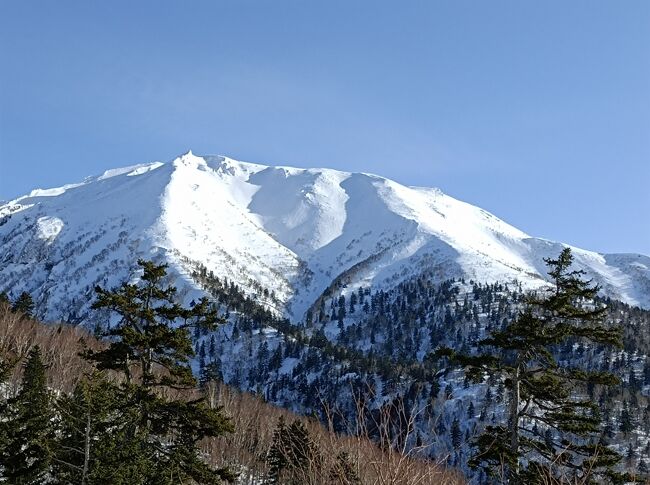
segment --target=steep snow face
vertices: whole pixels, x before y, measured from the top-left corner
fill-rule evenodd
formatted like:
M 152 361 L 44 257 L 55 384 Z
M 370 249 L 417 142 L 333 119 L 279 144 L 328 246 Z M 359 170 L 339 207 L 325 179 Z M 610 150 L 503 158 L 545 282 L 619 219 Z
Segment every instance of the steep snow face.
M 349 197 L 340 185 L 350 174 L 327 170 L 303 170 L 269 167 L 254 174 L 248 179 L 248 183 L 258 187 L 247 208 L 259 216 L 262 224 L 282 244 L 297 253 L 308 254 L 325 246 L 342 235 L 345 222 L 344 206 Z
M 518 280 L 528 288 L 545 284 L 545 257 L 557 257 L 564 244 L 533 238 L 479 208 L 457 200 L 436 189 L 404 186 L 379 176 L 322 169 L 272 167 L 235 161 L 226 157 L 199 157 L 190 152 L 170 162 L 145 164 L 112 170 L 83 182 L 53 189 L 39 189 L 0 207 L 0 290 L 33 292 L 43 318 L 72 318 L 85 312 L 94 285 L 112 286 L 135 277 L 133 272 L 137 258 L 151 258 L 167 262 L 186 300 L 201 294 L 188 272 L 188 260 L 200 262 L 219 276 L 227 278 L 252 292 L 262 285 L 275 293 L 276 310 L 298 320 L 323 292 L 332 285 L 345 293 L 361 285 L 390 287 L 406 277 L 421 273 L 438 280 L 459 276 L 485 282 Z M 650 257 L 639 255 L 603 255 L 573 247 L 577 266 L 586 271 L 609 295 L 635 305 L 650 307 Z
M 276 239 L 262 224 L 262 218 L 247 209 L 260 187 L 247 181 L 251 168 L 237 167 L 230 161 L 224 160 L 222 165 L 209 164 L 202 158 L 188 154 L 172 162 L 173 172 L 161 199 L 162 211 L 156 227 L 152 231 L 155 235 L 155 245 L 165 249 L 178 267 L 183 267 L 178 255 L 200 262 L 220 276 L 236 282 L 248 289 L 251 285 L 249 279 L 255 280 L 265 287 L 273 289 L 281 301 L 286 302 L 291 298 L 293 291 L 291 279 L 299 269 L 300 261 L 296 254 Z

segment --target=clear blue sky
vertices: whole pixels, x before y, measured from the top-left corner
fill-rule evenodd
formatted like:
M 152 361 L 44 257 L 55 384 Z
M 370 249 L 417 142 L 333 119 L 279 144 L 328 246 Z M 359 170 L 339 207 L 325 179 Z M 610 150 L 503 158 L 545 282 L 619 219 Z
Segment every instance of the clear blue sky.
M 650 253 L 650 1 L 529 1 L 281 1 L 52 1 L 0 0 L 0 199 L 12 198 L 35 188 L 73 182 L 114 167 L 156 160 L 168 160 L 190 148 L 198 154 L 217 153 L 248 161 L 374 172 L 410 185 L 436 186 L 451 195 L 481 206 L 531 234 L 567 242 L 598 251 Z

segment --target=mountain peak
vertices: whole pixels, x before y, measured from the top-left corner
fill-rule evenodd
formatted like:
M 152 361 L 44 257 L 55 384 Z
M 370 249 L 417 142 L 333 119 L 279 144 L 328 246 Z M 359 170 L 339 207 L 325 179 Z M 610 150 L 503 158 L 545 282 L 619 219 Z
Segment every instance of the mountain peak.
M 521 283 L 530 289 L 544 284 L 546 275 L 545 257 L 556 256 L 566 245 L 530 236 L 484 210 L 445 195 L 438 189 L 405 186 L 380 176 L 327 169 L 309 169 L 246 163 L 223 156 L 198 156 L 189 151 L 167 164 L 156 162 L 110 170 L 82 182 L 53 189 L 31 191 L 30 195 L 0 206 L 0 246 L 4 264 L 0 269 L 0 291 L 32 291 L 44 316 L 56 320 L 72 309 L 83 313 L 80 296 L 99 284 L 108 288 L 129 279 L 137 257 L 167 261 L 185 298 L 200 297 L 201 289 L 189 278 L 188 261 L 199 262 L 218 275 L 253 291 L 264 286 L 276 294 L 277 310 L 297 319 L 332 285 L 345 293 L 361 286 L 388 287 L 419 273 L 437 281 L 460 277 L 483 282 Z M 606 294 L 631 304 L 650 308 L 650 258 L 642 255 L 604 255 L 575 248 L 575 264 L 601 285 Z

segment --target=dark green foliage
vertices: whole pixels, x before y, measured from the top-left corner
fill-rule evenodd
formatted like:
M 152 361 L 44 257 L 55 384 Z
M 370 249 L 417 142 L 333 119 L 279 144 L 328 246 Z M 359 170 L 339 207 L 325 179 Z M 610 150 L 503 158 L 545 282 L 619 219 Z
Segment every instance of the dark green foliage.
M 633 431 L 635 427 L 633 422 L 627 401 L 626 401 L 620 415 L 620 431 L 626 435 Z
M 190 358 L 194 356 L 189 330 L 195 328 L 213 330 L 220 321 L 215 307 L 204 298 L 188 310 L 175 303 L 176 289 L 171 286 L 163 287 L 163 280 L 166 274 L 166 265 L 157 266 L 152 262 L 139 260 L 139 265 L 143 268 L 142 285 L 125 284 L 113 292 L 97 287 L 98 299 L 93 305 L 93 309 L 108 309 L 118 314 L 121 318 L 120 322 L 105 334 L 113 339 L 107 350 L 91 354 L 90 358 L 98 363 L 98 369 L 109 369 L 124 373 L 128 383 L 137 380 L 140 387 L 147 389 L 169 386 L 191 388 L 196 384 L 189 363 Z M 142 373 L 137 377 L 133 377 L 133 367 L 137 367 Z M 166 371 L 156 373 L 156 369 Z
M 120 425 L 106 445 L 111 450 L 102 454 L 111 461 L 104 467 L 105 473 L 111 473 L 111 483 L 181 483 L 190 480 L 200 483 L 216 483 L 234 478 L 232 473 L 225 469 L 213 470 L 198 456 L 197 443 L 204 438 L 218 436 L 232 430 L 232 425 L 223 415 L 220 408 L 210 409 L 203 400 L 171 400 L 164 398 L 161 392 L 166 389 L 182 390 L 194 389 L 197 383 L 190 368 L 190 360 L 194 355 L 189 330 L 195 328 L 213 330 L 220 321 L 215 307 L 204 298 L 187 310 L 175 302 L 176 288 L 162 284 L 166 275 L 166 266 L 140 260 L 139 265 L 143 268 L 142 285 L 125 284 L 111 292 L 97 287 L 98 298 L 92 308 L 112 310 L 121 317 L 117 325 L 106 332 L 112 339 L 108 349 L 88 353 L 88 358 L 97 363 L 98 370 L 111 370 L 121 373 L 125 379 L 119 390 Z
M 269 470 L 269 483 L 280 483 L 280 479 L 282 472 L 288 465 L 288 452 L 289 448 L 287 427 L 283 416 L 280 416 L 278 423 L 274 431 L 272 444 L 267 455 L 267 463 Z
M 470 419 L 474 419 L 475 417 L 476 412 L 475 411 L 475 407 L 473 402 L 470 402 L 467 412 L 467 418 Z
M 0 462 L 4 467 L 4 476 L 10 483 L 21 484 L 38 484 L 43 483 L 48 472 L 52 458 L 54 434 L 54 414 L 52 408 L 52 398 L 46 384 L 45 368 L 39 347 L 35 346 L 30 352 L 26 363 L 20 391 L 17 396 L 6 403 L 5 414 L 9 420 L 2 422 L 6 443 L 0 452 Z
M 16 364 L 15 359 L 13 360 L 1 357 L 0 358 L 0 384 L 4 383 L 7 379 L 11 373 L 13 369 Z
M 347 452 L 343 451 L 337 455 L 335 463 L 330 473 L 330 481 L 336 485 L 360 485 L 361 483 L 358 473 Z
M 141 417 L 138 409 L 133 407 L 135 396 L 134 389 L 109 382 L 101 373 L 95 372 L 79 383 L 71 396 L 65 396 L 60 399 L 57 408 L 62 420 L 53 461 L 52 474 L 55 482 L 62 484 L 78 483 L 83 485 L 104 484 L 165 484 L 186 483 L 190 477 L 196 477 L 197 483 L 215 483 L 214 473 L 198 457 L 194 450 L 194 441 L 180 438 L 168 447 L 162 437 L 136 428 Z M 195 414 L 186 418 L 191 428 L 214 426 L 209 415 Z M 175 409 L 168 415 L 177 422 L 169 426 L 179 429 L 177 419 L 185 414 L 183 409 Z M 163 403 L 172 407 L 179 403 Z M 179 436 L 186 436 L 181 429 Z
M 457 417 L 452 423 L 451 430 L 451 439 L 453 448 L 457 449 L 461 447 L 462 441 L 462 433 L 460 427 L 460 423 Z
M 220 360 L 213 360 L 206 364 L 201 370 L 199 382 L 203 389 L 209 382 L 221 382 L 223 378 L 220 367 Z
M 125 465 L 137 463 L 137 455 L 132 454 L 117 467 L 112 463 L 115 459 L 111 454 L 115 452 L 111 444 L 118 440 L 121 433 L 123 415 L 119 410 L 121 389 L 111 383 L 99 372 L 95 372 L 79 382 L 70 396 L 63 395 L 57 402 L 57 410 L 61 420 L 55 458 L 53 465 L 53 475 L 58 483 L 78 483 L 85 484 L 102 483 L 103 477 L 110 476 L 113 470 L 120 469 L 123 473 Z M 121 442 L 117 455 L 124 457 L 123 452 L 129 449 L 128 443 Z
M 8 444 L 8 439 L 9 427 L 13 424 L 9 422 L 10 417 L 9 414 L 9 408 L 6 402 L 2 402 L 0 405 L 0 457 L 3 456 Z M 0 358 L 0 386 L 4 384 L 12 371 L 16 362 Z
M 621 346 L 621 329 L 603 323 L 606 307 L 594 303 L 598 288 L 581 279 L 583 272 L 571 270 L 572 254 L 567 247 L 557 259 L 546 260 L 553 285 L 543 296 L 532 295 L 527 298 L 525 307 L 513 321 L 479 342 L 480 353 L 473 355 L 459 354 L 450 349 L 439 349 L 438 356 L 445 356 L 465 367 L 468 376 L 480 383 L 487 375 L 502 379 L 508 393 L 507 422 L 500 426 L 489 426 L 476 441 L 477 452 L 469 464 L 477 467 L 482 466 L 494 475 L 501 473 L 505 464 L 510 483 L 537 483 L 544 476 L 567 473 L 585 479 L 598 475 L 611 476 L 611 466 L 617 462 L 617 455 L 599 442 L 600 420 L 597 403 L 582 397 L 587 384 L 606 386 L 618 382 L 612 374 L 566 366 L 557 361 L 552 353 L 560 346 L 577 342 Z M 561 440 L 543 432 L 545 428 L 561 433 Z
M 34 307 L 34 303 L 31 295 L 27 292 L 22 292 L 13 304 L 12 309 L 13 312 L 19 312 L 23 314 L 28 317 L 32 317 Z
M 310 437 L 306 428 L 302 422 L 295 420 L 289 428 L 290 444 L 290 462 L 293 468 L 304 472 L 311 471 L 319 471 L 321 464 L 321 460 L 319 451 L 316 445 Z
M 282 416 L 280 417 L 274 433 L 272 444 L 267 456 L 267 464 L 269 468 L 268 482 L 276 484 L 299 485 L 312 482 L 314 476 L 319 476 L 321 472 L 322 460 L 317 446 L 309 436 L 307 429 L 299 420 L 295 420 L 291 425 L 287 427 Z

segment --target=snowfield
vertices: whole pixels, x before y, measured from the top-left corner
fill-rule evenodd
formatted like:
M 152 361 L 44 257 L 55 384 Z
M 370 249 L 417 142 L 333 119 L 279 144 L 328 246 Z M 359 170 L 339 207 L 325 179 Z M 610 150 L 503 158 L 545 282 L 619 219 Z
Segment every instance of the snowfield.
M 81 318 L 87 311 L 94 285 L 114 286 L 133 278 L 136 259 L 142 257 L 167 262 L 183 297 L 188 301 L 202 293 L 188 275 L 185 258 L 200 262 L 220 277 L 225 277 L 252 292 L 261 285 L 274 293 L 277 311 L 299 321 L 320 295 L 334 283 L 344 293 L 360 286 L 390 287 L 409 276 L 424 273 L 436 280 L 458 277 L 484 282 L 520 282 L 529 289 L 545 284 L 545 257 L 556 257 L 565 244 L 532 237 L 481 209 L 448 196 L 437 189 L 404 186 L 380 176 L 331 170 L 273 167 L 236 161 L 226 157 L 200 157 L 189 152 L 168 163 L 158 162 L 111 170 L 79 183 L 46 190 L 39 189 L 0 206 L 0 288 L 15 295 L 24 290 L 34 295 L 39 315 L 48 320 Z M 650 308 L 650 257 L 637 254 L 601 254 L 573 247 L 577 266 L 603 287 L 603 293 L 630 304 Z

